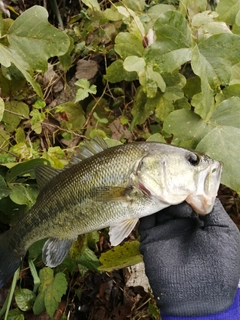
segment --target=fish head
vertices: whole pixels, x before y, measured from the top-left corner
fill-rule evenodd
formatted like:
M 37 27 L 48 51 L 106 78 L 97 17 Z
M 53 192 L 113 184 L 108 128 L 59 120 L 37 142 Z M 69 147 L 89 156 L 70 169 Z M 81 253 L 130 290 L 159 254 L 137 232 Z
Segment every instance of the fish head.
M 158 199 L 165 207 L 185 201 L 190 204 L 197 213 L 203 215 L 212 211 L 219 187 L 221 178 L 222 164 L 218 161 L 212 159 L 206 155 L 181 148 L 163 144 L 155 145 L 153 144 L 149 149 L 145 157 L 142 158 L 137 170 L 138 183 L 152 196 Z

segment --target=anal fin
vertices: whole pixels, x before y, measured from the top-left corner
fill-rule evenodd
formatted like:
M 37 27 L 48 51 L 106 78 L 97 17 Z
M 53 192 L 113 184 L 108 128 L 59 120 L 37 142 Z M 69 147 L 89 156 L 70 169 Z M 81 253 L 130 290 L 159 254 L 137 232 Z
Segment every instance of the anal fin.
M 139 219 L 137 218 L 135 219 L 130 219 L 122 221 L 119 223 L 115 225 L 110 226 L 110 230 L 109 232 L 111 245 L 114 246 L 118 245 L 119 244 L 129 235 L 136 225 Z
M 64 259 L 67 256 L 68 252 L 76 238 L 72 239 L 65 239 L 49 238 L 45 243 L 42 250 L 42 258 L 45 265 L 52 268 L 58 266 Z

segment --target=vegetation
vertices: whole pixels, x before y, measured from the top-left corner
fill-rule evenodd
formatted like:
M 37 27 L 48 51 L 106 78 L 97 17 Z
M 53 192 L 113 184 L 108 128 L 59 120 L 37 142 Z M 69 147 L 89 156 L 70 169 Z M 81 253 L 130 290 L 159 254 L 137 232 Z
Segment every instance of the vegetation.
M 35 179 L 34 168 L 37 163 L 48 163 L 57 168 L 63 168 L 83 138 L 98 136 L 106 138 L 109 145 L 143 139 L 166 142 L 201 151 L 224 163 L 222 183 L 238 194 L 240 193 L 240 172 L 238 168 L 240 153 L 240 52 L 240 0 L 221 0 L 217 6 L 204 0 L 160 1 L 130 0 L 111 1 L 83 0 L 83 5 L 70 17 L 66 14 L 69 8 L 54 6 L 52 10 L 62 30 L 49 23 L 47 10 L 40 6 L 32 6 L 20 15 L 10 7 L 11 19 L 2 13 L 0 17 L 0 130 L 0 222 L 12 228 L 36 201 L 38 190 Z M 99 233 L 95 232 L 89 235 L 80 237 L 71 250 L 69 257 L 54 271 L 43 266 L 41 259 L 42 241 L 32 246 L 24 265 L 29 265 L 35 287 L 31 290 L 24 287 L 24 272 L 19 273 L 23 283 L 16 287 L 18 274 L 13 279 L 10 294 L 0 314 L 4 319 L 24 319 L 24 312 L 32 309 L 36 316 L 46 310 L 52 318 L 66 290 L 80 292 L 67 282 L 77 266 L 82 275 L 89 270 L 104 271 L 122 267 L 141 260 L 137 241 L 126 242 L 117 253 L 99 249 Z M 9 311 L 13 292 L 18 308 Z M 107 233 L 102 230 L 101 239 L 107 239 Z M 153 319 L 155 314 L 151 304 L 150 308 Z

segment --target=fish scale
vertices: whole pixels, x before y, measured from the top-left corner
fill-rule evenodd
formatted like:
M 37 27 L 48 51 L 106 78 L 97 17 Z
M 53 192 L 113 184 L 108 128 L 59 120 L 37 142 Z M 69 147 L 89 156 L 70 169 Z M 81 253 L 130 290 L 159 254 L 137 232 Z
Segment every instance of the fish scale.
M 43 248 L 43 260 L 49 267 L 54 267 L 62 262 L 75 239 L 78 235 L 110 226 L 110 242 L 114 245 L 119 244 L 134 228 L 139 218 L 156 212 L 170 205 L 179 203 L 185 200 L 189 202 L 198 213 L 203 214 L 211 212 L 220 181 L 221 169 L 221 164 L 217 161 L 185 149 L 154 142 L 139 142 L 107 148 L 104 142 L 99 140 L 92 140 L 86 145 L 80 147 L 80 153 L 65 170 L 61 170 L 41 165 L 36 167 L 36 177 L 40 191 L 37 201 L 16 227 L 0 236 L 0 287 L 9 279 L 20 263 L 30 245 L 40 239 L 49 238 Z

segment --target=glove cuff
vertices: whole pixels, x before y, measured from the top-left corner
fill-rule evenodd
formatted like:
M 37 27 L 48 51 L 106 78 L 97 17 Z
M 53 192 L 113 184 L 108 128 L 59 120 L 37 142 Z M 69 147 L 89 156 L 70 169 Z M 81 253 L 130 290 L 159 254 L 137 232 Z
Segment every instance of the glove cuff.
M 227 309 L 219 313 L 209 315 L 194 317 L 180 317 L 161 314 L 162 320 L 231 320 L 236 320 L 240 319 L 240 288 L 238 288 L 235 297 L 233 304 Z

